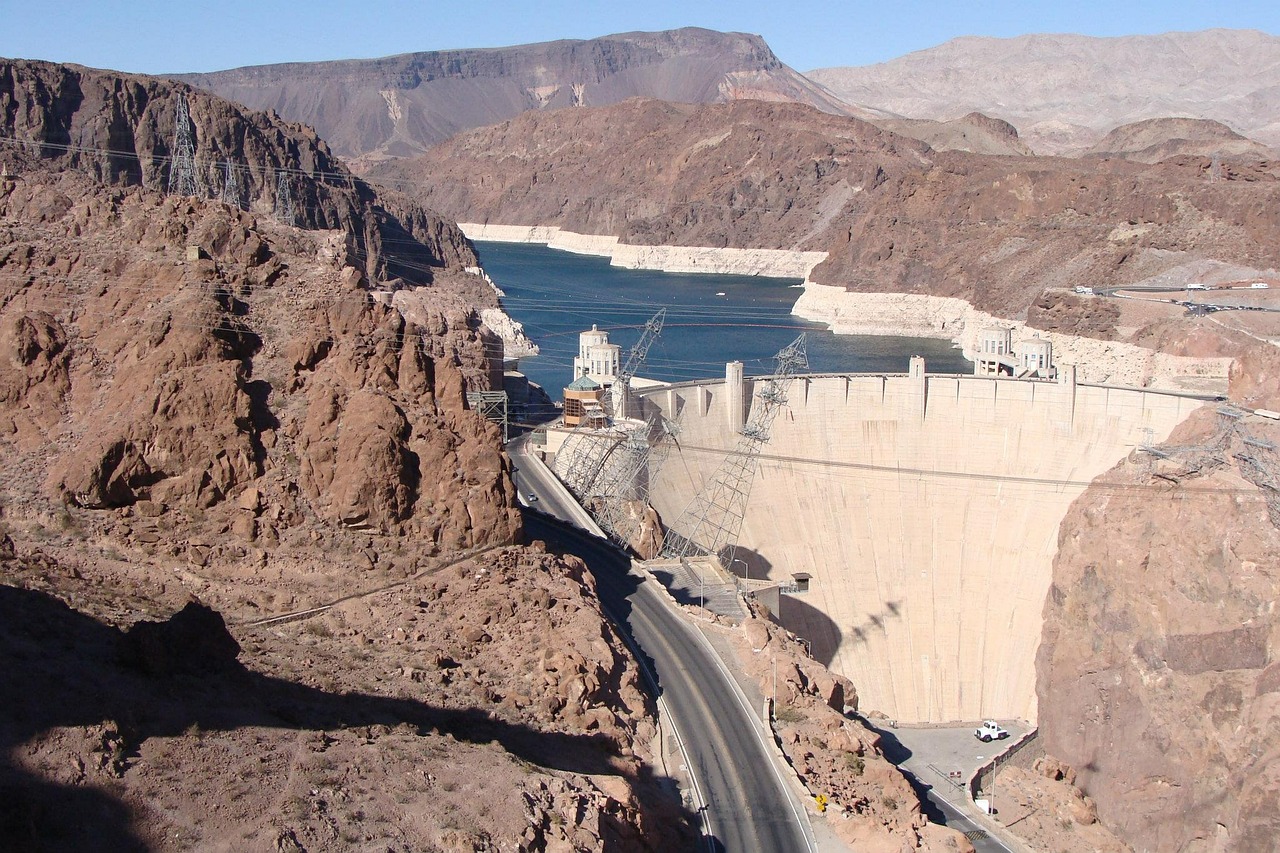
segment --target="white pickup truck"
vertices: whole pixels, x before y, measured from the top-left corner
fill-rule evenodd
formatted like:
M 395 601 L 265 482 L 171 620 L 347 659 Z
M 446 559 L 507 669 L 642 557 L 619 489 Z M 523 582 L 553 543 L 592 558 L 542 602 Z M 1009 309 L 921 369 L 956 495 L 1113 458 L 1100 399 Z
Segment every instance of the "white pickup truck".
M 989 742 L 1009 737 L 1009 732 L 993 720 L 985 720 L 974 732 L 975 737 L 984 742 Z

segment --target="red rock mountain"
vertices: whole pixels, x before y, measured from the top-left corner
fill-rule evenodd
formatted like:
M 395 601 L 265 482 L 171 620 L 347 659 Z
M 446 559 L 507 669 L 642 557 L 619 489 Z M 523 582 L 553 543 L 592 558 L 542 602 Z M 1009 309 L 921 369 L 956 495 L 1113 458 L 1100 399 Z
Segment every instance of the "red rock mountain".
M 677 102 L 720 102 L 745 98 L 802 102 L 830 112 L 849 114 L 853 109 L 782 63 L 759 36 L 687 28 L 653 33 L 628 33 L 587 40 L 568 40 L 501 48 L 422 52 L 375 59 L 257 66 L 203 74 L 177 75 L 180 79 L 256 109 L 273 109 L 286 118 L 312 125 L 343 157 L 413 155 L 457 133 L 509 119 L 525 111 L 612 104 L 639 95 Z
M 522 543 L 509 467 L 497 429 L 468 407 L 466 391 L 492 389 L 498 344 L 476 315 L 497 300 L 455 225 L 400 195 L 380 191 L 345 172 L 311 130 L 165 81 L 34 62 L 0 62 L 0 101 L 8 143 L 0 148 L 0 685 L 0 839 L 18 850 L 234 849 L 265 853 L 307 850 L 680 850 L 694 847 L 693 817 L 678 801 L 638 665 L 601 611 L 592 576 L 578 559 Z M 812 729 L 791 738 L 793 752 L 821 742 L 838 750 L 803 766 L 859 811 L 853 825 L 895 849 L 957 850 L 957 835 L 927 825 L 903 778 L 881 755 L 874 732 L 852 729 L 842 712 L 853 691 L 808 660 L 781 673 L 780 694 L 814 712 Z M 183 196 L 166 193 L 178 94 L 189 100 L 202 191 Z M 215 163 L 234 162 L 241 188 L 231 205 L 205 196 L 222 194 Z M 297 222 L 280 221 L 275 190 L 284 173 Z
M 630 243 L 821 250 L 831 254 L 811 275 L 818 282 L 858 290 L 915 292 L 964 298 L 1001 316 L 1022 317 L 1047 288 L 1136 281 L 1198 256 L 1263 267 L 1280 266 L 1280 216 L 1277 212 L 1280 170 L 1272 163 L 1225 167 L 1222 182 L 1209 182 L 1210 159 L 1182 158 L 1158 165 L 1026 157 L 986 157 L 951 151 L 940 152 L 857 119 L 830 115 L 799 105 L 742 101 L 723 105 L 680 105 L 638 99 L 614 106 L 527 114 L 502 124 L 460 135 L 416 159 L 382 164 L 374 174 L 461 221 L 558 226 L 583 233 L 615 235 Z
M 465 391 L 490 388 L 495 339 L 478 325 L 476 306 L 494 303 L 489 287 L 463 269 L 475 260 L 453 223 L 345 174 L 310 130 L 188 90 L 198 157 L 237 162 L 250 212 L 214 200 L 164 194 L 178 84 L 34 62 L 0 63 L 0 109 L 11 144 L 0 150 L 0 683 L 7 685 L 0 715 L 0 836 L 14 849 L 122 850 L 226 847 L 247 850 L 530 848 L 666 850 L 688 846 L 686 815 L 650 776 L 655 729 L 634 661 L 601 611 L 582 563 L 516 544 L 521 527 L 498 430 L 467 407 Z M 301 229 L 269 213 L 277 165 L 290 168 Z

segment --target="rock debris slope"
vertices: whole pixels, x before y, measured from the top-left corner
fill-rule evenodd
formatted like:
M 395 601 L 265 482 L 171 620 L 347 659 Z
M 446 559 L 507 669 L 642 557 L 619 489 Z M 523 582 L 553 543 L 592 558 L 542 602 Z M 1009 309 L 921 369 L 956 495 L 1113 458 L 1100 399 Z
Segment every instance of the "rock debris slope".
M 475 313 L 495 303 L 489 286 L 465 271 L 476 259 L 455 225 L 401 197 L 376 192 L 338 167 L 312 131 L 188 90 L 198 157 L 240 165 L 245 207 L 163 194 L 178 84 L 34 62 L 0 62 L 5 144 L 0 149 L 0 677 L 6 702 L 0 713 L 0 836 L 19 849 L 385 850 L 676 849 L 689 843 L 688 823 L 662 770 L 650 701 L 640 692 L 636 665 L 599 611 L 591 580 L 577 561 L 524 545 L 498 430 L 467 409 L 465 391 L 492 387 L 496 340 Z M 302 229 L 275 221 L 270 211 L 277 167 L 288 168 Z M 259 624 L 261 619 L 340 602 L 302 621 Z

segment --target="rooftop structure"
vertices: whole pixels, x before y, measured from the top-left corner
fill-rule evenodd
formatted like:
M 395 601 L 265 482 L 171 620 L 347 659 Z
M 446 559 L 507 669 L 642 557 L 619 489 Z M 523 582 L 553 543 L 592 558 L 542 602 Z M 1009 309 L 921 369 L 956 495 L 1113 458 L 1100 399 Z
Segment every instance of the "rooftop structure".
M 1012 331 L 1007 327 L 994 326 L 985 328 L 980 332 L 977 352 L 974 357 L 974 376 L 1007 376 L 1021 378 L 1056 379 L 1057 367 L 1053 364 L 1052 342 L 1036 337 L 1012 343 Z

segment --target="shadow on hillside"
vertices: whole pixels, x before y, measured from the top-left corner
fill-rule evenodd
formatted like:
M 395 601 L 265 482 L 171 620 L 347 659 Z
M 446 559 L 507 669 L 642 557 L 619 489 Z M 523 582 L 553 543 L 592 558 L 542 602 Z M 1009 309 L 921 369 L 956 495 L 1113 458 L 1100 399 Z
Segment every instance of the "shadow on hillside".
M 921 804 L 921 812 L 933 823 L 947 826 L 948 820 L 938 803 L 931 799 L 932 785 L 924 782 L 902 766 L 914 754 L 896 735 L 891 729 L 883 727 L 878 720 L 860 718 L 870 729 L 880 736 L 879 745 L 886 759 L 901 769 L 904 777 L 911 786 Z
M 437 732 L 480 745 L 497 740 L 509 753 L 541 767 L 586 774 L 616 774 L 617 743 L 605 736 L 546 733 L 497 719 L 478 709 L 450 710 L 411 700 L 358 694 L 334 694 L 247 670 L 237 662 L 185 674 L 155 677 L 122 663 L 126 645 L 123 632 L 72 609 L 52 595 L 0 585 L 0 776 L 0 849 L 30 851 L 126 851 L 146 849 L 133 829 L 138 815 L 103 791 L 85 785 L 62 785 L 32 776 L 11 759 L 15 749 L 56 727 L 96 726 L 110 720 L 123 738 L 123 753 L 115 757 L 125 765 L 147 738 L 180 735 L 194 725 L 208 732 L 250 726 L 306 730 L 330 730 L 353 726 L 410 724 L 423 733 Z

